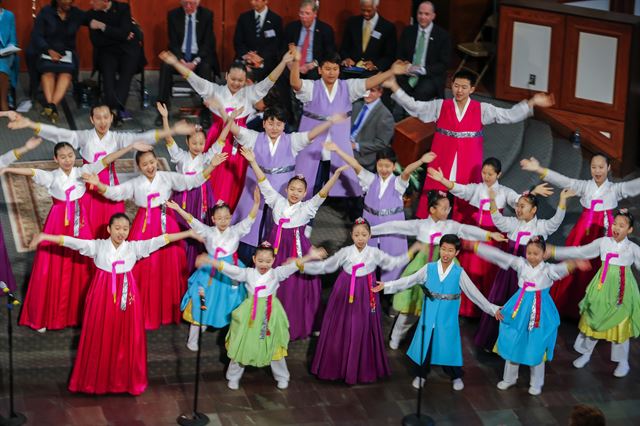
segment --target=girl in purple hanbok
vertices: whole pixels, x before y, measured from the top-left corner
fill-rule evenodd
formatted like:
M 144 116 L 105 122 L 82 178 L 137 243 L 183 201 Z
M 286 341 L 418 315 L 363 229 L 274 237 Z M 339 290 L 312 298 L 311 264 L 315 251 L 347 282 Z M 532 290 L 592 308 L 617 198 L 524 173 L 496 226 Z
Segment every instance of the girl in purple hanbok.
M 309 221 L 315 217 L 317 211 L 340 176 L 341 172 L 349 167 L 345 165 L 337 169 L 318 194 L 308 201 L 303 201 L 307 192 L 307 182 L 303 176 L 297 175 L 289 180 L 286 190 L 286 198 L 276 191 L 268 180 L 257 162 L 254 152 L 247 148 L 241 148 L 242 155 L 246 158 L 254 172 L 260 189 L 267 205 L 271 208 L 275 227 L 271 230 L 269 241 L 273 246 L 276 257 L 274 266 L 282 265 L 291 257 L 299 258 L 310 249 L 311 244 L 304 232 Z M 281 282 L 277 294 L 290 321 L 290 340 L 304 339 L 319 328 L 319 311 L 321 299 L 321 283 L 319 278 L 297 272 Z

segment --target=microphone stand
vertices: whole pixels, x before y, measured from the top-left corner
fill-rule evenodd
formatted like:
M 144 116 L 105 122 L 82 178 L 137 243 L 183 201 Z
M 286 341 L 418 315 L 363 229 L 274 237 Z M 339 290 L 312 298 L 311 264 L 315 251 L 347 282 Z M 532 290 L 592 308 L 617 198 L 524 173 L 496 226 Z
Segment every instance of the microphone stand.
M 180 415 L 176 420 L 179 425 L 184 426 L 203 426 L 208 424 L 210 420 L 204 413 L 198 412 L 197 407 L 198 403 L 200 368 L 202 328 L 202 320 L 203 314 L 206 309 L 204 293 L 200 293 L 200 324 L 198 324 L 198 347 L 196 359 L 195 384 L 193 410 L 190 415 L 184 414 Z
M 7 328 L 8 338 L 9 360 L 9 390 L 10 406 L 9 417 L 7 418 L 0 416 L 0 426 L 19 426 L 25 424 L 27 420 L 26 416 L 21 413 L 16 413 L 14 405 L 14 385 L 13 362 L 13 338 L 12 315 L 13 307 L 20 304 L 19 300 L 5 287 L 4 289 L 7 299 Z
M 419 384 L 417 396 L 417 408 L 416 413 L 409 414 L 402 418 L 402 426 L 434 426 L 435 424 L 433 418 L 427 415 L 421 414 L 421 405 L 423 382 L 422 384 L 423 376 L 426 378 L 426 357 L 420 365 L 420 371 L 423 375 L 419 377 L 418 384 Z M 423 303 L 422 308 L 423 310 L 422 315 L 424 315 L 424 310 L 428 299 L 433 300 L 433 296 L 429 289 L 422 285 L 420 287 L 423 292 Z M 426 329 L 425 324 L 424 317 L 420 318 L 421 326 L 421 334 L 420 357 L 424 352 L 425 330 Z

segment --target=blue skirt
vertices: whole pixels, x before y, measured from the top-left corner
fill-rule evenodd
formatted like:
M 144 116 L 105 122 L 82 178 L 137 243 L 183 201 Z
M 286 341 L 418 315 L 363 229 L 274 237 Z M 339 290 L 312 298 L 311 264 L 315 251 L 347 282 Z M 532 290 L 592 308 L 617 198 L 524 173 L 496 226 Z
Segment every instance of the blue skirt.
M 182 300 L 181 307 L 183 317 L 187 322 L 209 326 L 216 328 L 223 328 L 231 322 L 231 312 L 239 306 L 245 299 L 247 294 L 244 283 L 238 283 L 234 286 L 232 279 L 218 271 L 211 277 L 211 266 L 203 266 L 195 271 L 188 280 L 188 288 Z M 200 307 L 200 300 L 199 291 L 200 287 L 205 290 L 205 298 L 206 310 L 202 311 Z M 229 255 L 219 260 L 230 263 L 234 263 L 233 256 Z M 238 260 L 238 267 L 246 266 Z
M 511 318 L 520 294 L 520 289 L 509 299 L 502 309 L 504 319 L 500 324 L 496 352 L 506 360 L 516 363 L 531 366 L 535 366 L 546 360 L 552 360 L 560 320 L 558 312 L 547 288 L 540 292 L 540 308 L 539 323 L 537 327 L 529 329 L 532 309 L 535 305 L 535 292 L 526 292 L 515 318 Z

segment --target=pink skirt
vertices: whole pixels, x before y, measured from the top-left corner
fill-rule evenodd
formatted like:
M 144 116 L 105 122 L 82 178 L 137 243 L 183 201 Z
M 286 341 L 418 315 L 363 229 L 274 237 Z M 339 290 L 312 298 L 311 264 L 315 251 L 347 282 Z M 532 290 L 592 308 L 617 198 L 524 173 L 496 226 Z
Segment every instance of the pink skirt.
M 473 251 L 462 250 L 459 256 L 460 264 L 469 276 L 472 281 L 485 297 L 488 297 L 494 281 L 499 269 L 499 267 L 478 257 Z M 482 228 L 490 232 L 498 232 L 497 228 L 494 226 L 490 212 L 487 209 L 482 211 L 481 221 L 480 218 L 480 211 L 476 209 L 469 223 Z M 461 296 L 460 315 L 467 317 L 480 317 L 481 310 L 476 306 L 462 292 Z M 485 243 L 506 251 L 507 245 L 503 243 L 497 243 L 492 240 Z
M 598 257 L 590 260 L 591 266 L 591 270 L 587 271 L 581 271 L 576 269 L 573 273 L 563 279 L 556 282 L 551 288 L 550 293 L 561 316 L 570 318 L 579 319 L 579 313 L 578 304 L 585 295 L 587 285 L 589 284 L 601 266 L 601 259 Z M 579 246 L 588 244 L 598 238 L 605 236 L 604 219 L 606 212 L 594 212 L 592 216 L 591 224 L 589 224 L 589 209 L 584 209 L 577 222 L 569 234 L 566 241 L 565 246 Z
M 116 393 L 129 393 L 135 395 L 141 394 L 147 388 L 146 341 L 141 305 L 138 291 L 132 272 L 127 273 L 128 288 L 124 311 L 121 302 L 125 274 L 117 274 L 115 301 L 112 292 L 111 273 L 98 268 L 87 293 L 87 305 L 92 307 L 85 311 L 78 350 L 68 388 L 73 392 L 79 392 L 95 394 Z
M 148 257 L 140 259 L 133 268 L 133 272 L 138 288 L 142 305 L 145 329 L 156 329 L 163 325 L 174 323 L 180 323 L 181 314 L 180 305 L 182 297 L 186 290 L 188 275 L 186 267 L 186 253 L 184 241 L 179 241 L 168 245 L 154 252 Z M 181 232 L 172 210 L 166 209 L 166 229 L 163 233 L 161 218 L 161 207 L 155 207 L 150 210 L 150 220 L 144 227 L 146 212 L 146 208 L 139 208 L 132 226 L 129 239 L 133 241 L 140 240 L 145 240 L 168 233 Z
M 101 239 L 109 238 L 107 230 L 107 226 L 112 215 L 118 213 L 125 213 L 125 205 L 123 201 L 113 201 L 106 198 L 90 185 L 87 184 L 87 191 L 84 197 L 87 198 L 87 211 L 91 212 L 89 219 L 89 227 L 91 231 L 92 238 Z M 113 163 L 98 174 L 100 181 L 106 185 L 117 184 L 119 183 Z M 113 183 L 110 182 L 110 169 L 113 177 Z
M 37 249 L 25 299 L 21 312 L 19 324 L 33 328 L 60 329 L 81 324 L 87 291 L 94 268 L 92 260 L 82 255 L 78 251 L 63 247 L 56 243 L 42 242 Z M 70 203 L 69 224 L 65 226 L 65 202 L 54 199 L 52 207 L 45 222 L 43 232 L 48 234 L 74 236 L 75 202 Z M 77 238 L 91 239 L 92 235 L 87 218 L 87 197 L 83 196 L 78 202 L 80 208 L 78 233 Z

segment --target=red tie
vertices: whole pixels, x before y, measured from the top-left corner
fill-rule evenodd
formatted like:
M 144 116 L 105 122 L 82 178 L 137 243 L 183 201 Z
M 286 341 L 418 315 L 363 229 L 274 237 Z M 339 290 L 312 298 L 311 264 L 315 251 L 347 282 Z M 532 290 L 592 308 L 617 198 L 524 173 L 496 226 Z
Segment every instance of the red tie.
M 306 33 L 301 50 L 301 60 L 302 64 L 306 64 L 307 62 L 307 53 L 310 43 L 310 38 L 311 28 L 307 28 L 309 29 L 306 29 Z

